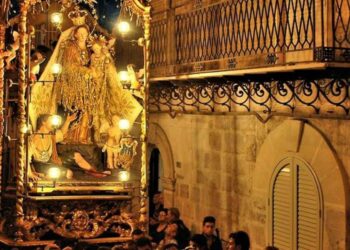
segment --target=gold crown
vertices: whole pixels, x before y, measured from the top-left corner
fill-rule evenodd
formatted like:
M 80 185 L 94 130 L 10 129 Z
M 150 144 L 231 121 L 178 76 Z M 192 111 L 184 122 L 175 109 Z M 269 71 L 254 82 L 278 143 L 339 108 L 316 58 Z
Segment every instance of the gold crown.
M 77 26 L 85 24 L 85 20 L 88 13 L 86 10 L 80 10 L 78 6 L 76 6 L 74 11 L 69 12 L 68 17 L 70 19 L 71 19 L 74 25 Z
M 93 37 L 92 44 L 99 44 L 103 46 L 106 46 L 107 45 L 107 41 L 105 37 L 102 35 L 94 35 Z

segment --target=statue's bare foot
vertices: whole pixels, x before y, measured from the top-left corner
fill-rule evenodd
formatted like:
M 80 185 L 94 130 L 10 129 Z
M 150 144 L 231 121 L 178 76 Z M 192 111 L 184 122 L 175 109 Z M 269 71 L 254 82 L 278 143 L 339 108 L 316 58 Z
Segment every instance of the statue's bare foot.
M 72 170 L 68 169 L 66 173 L 66 178 L 69 180 L 73 179 L 73 176 L 74 174 Z
M 108 176 L 112 174 L 111 170 L 106 170 L 102 172 L 104 174 Z

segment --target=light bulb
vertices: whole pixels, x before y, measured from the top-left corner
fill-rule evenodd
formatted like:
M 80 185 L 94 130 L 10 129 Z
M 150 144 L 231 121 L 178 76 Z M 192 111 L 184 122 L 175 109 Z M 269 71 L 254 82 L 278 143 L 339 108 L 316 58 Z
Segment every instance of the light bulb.
M 118 24 L 118 29 L 121 34 L 124 35 L 130 31 L 130 24 L 128 22 L 124 21 L 123 21 L 119 23 Z
M 53 125 L 55 127 L 59 127 L 61 125 L 62 119 L 59 115 L 52 115 L 50 118 L 51 125 Z
M 130 124 L 129 120 L 125 119 L 121 119 L 119 122 L 119 126 L 120 130 L 125 130 L 123 131 L 129 130 L 130 126 Z
M 21 132 L 24 134 L 32 132 L 31 131 L 31 125 L 25 125 L 21 128 Z
M 129 180 L 130 178 L 130 173 L 127 171 L 125 170 L 121 170 L 123 171 L 119 171 L 118 176 L 119 181 L 120 181 L 124 182 Z
M 57 179 L 60 177 L 61 173 L 60 169 L 57 167 L 51 167 L 50 169 L 49 167 L 48 174 L 49 178 L 56 180 Z
M 62 13 L 57 12 L 53 12 L 55 13 L 52 13 L 51 18 L 51 22 L 56 25 L 59 24 L 61 24 L 63 20 L 63 16 Z
M 126 71 L 120 71 L 119 74 L 119 78 L 121 82 L 129 82 L 130 80 L 129 73 Z
M 53 63 L 51 70 L 52 74 L 56 76 L 60 74 L 62 70 L 62 66 L 60 64 L 56 63 L 54 65 Z

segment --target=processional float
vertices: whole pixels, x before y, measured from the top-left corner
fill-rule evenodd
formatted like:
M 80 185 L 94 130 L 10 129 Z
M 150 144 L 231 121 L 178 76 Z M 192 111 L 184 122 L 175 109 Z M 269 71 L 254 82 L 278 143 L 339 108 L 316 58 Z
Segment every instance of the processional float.
M 124 18 L 131 20 L 143 31 L 140 39 L 135 40 L 143 54 L 143 61 L 138 74 L 134 72 L 135 68 L 130 65 L 122 67 L 128 70 L 117 72 L 118 60 L 117 55 L 113 55 L 114 37 L 98 27 L 96 20 L 88 23 L 87 19 L 96 15 L 94 8 L 95 1 L 87 1 L 64 0 L 56 2 L 20 0 L 20 12 L 15 21 L 7 20 L 10 1 L 3 1 L 1 5 L 0 42 L 0 105 L 1 209 L 0 242 L 5 246 L 25 246 L 44 245 L 55 239 L 73 239 L 90 242 L 122 242 L 128 240 L 133 229 L 137 227 L 146 230 L 148 218 L 147 209 L 147 138 L 150 30 L 150 8 L 147 3 L 136 0 L 124 0 L 121 7 Z M 51 4 L 62 9 L 51 15 L 51 22 L 61 30 L 62 19 L 71 20 L 71 26 L 62 30 L 50 57 L 45 59 L 38 53 L 30 51 L 36 44 L 35 34 L 37 33 L 32 23 L 36 16 L 43 15 L 40 9 L 44 4 L 49 11 Z M 12 28 L 17 21 L 18 28 L 18 43 L 15 38 L 10 45 L 5 38 L 6 29 Z M 122 37 L 121 41 L 127 41 L 124 33 L 128 25 L 120 20 Z M 17 66 L 11 69 L 17 74 L 10 74 L 12 57 L 17 53 Z M 38 78 L 39 65 L 45 61 L 46 65 Z

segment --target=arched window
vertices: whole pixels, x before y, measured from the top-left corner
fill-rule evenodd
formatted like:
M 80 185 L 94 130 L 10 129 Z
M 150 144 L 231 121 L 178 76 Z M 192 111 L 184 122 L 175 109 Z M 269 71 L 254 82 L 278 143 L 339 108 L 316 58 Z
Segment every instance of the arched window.
M 281 250 L 285 249 L 290 250 L 298 249 L 313 250 L 322 249 L 322 197 L 320 187 L 316 177 L 309 166 L 302 160 L 295 158 L 286 158 L 277 166 L 272 178 L 270 189 L 270 197 L 269 201 L 270 213 L 270 244 Z

